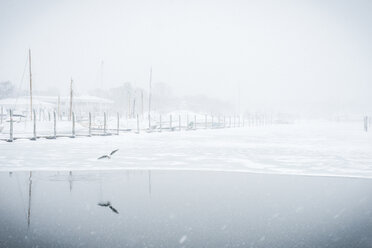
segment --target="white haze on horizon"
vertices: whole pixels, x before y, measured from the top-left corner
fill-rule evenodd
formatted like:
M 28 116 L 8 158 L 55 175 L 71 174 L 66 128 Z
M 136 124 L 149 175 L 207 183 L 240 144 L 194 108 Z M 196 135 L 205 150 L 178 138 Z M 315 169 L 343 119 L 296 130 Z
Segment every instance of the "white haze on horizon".
M 147 89 L 150 67 L 153 67 L 153 82 L 163 82 L 171 86 L 176 95 L 203 94 L 229 101 L 237 105 L 240 98 L 241 109 L 293 110 L 314 112 L 321 111 L 340 111 L 371 114 L 372 110 L 372 51 L 370 47 L 372 40 L 372 2 L 366 1 L 198 1 L 145 0 L 133 1 L 42 1 L 10 0 L 0 2 L 0 82 L 9 80 L 18 87 L 27 58 L 28 48 L 32 48 L 33 78 L 35 90 L 54 88 L 67 95 L 70 77 L 73 77 L 78 91 L 82 92 L 101 87 L 101 63 L 103 59 L 103 88 L 117 87 L 125 82 Z M 21 88 L 27 89 L 27 72 Z

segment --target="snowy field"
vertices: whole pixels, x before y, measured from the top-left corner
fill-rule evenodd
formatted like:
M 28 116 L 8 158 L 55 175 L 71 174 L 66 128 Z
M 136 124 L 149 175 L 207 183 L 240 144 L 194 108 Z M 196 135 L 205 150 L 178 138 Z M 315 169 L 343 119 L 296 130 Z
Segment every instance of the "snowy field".
M 129 169 L 150 169 L 231 171 L 278 174 L 318 175 L 372 178 L 372 133 L 363 131 L 362 123 L 323 122 L 319 121 L 308 122 L 304 121 L 289 125 L 280 125 L 207 130 L 142 133 L 138 134 L 132 133 L 123 134 L 119 136 L 95 137 L 59 138 L 55 140 L 40 139 L 36 141 L 24 140 L 17 140 L 12 143 L 0 142 L 0 171 L 45 170 L 61 171 L 68 170 L 106 170 Z M 110 160 L 96 160 L 100 156 L 106 154 L 115 149 L 120 149 Z

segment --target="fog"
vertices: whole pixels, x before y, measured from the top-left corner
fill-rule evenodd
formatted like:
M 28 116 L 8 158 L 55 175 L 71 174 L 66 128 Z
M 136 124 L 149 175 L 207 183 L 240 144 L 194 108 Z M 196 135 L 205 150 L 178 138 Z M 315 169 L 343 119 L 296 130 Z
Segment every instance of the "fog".
M 220 99 L 234 106 L 235 111 L 252 110 L 282 111 L 313 114 L 342 112 L 360 114 L 367 114 L 372 111 L 371 82 L 372 51 L 370 47 L 372 40 L 372 3 L 368 1 L 174 1 L 167 0 L 150 1 L 46 1 L 38 0 L 34 1 L 0 1 L 0 81 L 10 81 L 20 89 L 28 90 L 27 73 L 22 77 L 30 47 L 32 51 L 33 82 L 35 90 L 49 90 L 58 94 L 68 95 L 70 78 L 74 79 L 76 93 L 91 92 L 98 88 L 102 89 L 115 88 L 128 81 L 135 87 L 148 88 L 150 67 L 153 71 L 153 83 L 167 83 L 175 95 L 182 96 L 204 95 Z
M 368 0 L 200 0 L 0 0 L 0 204 L 0 247 L 320 247 L 371 247 L 372 243 L 372 82 L 372 1 Z

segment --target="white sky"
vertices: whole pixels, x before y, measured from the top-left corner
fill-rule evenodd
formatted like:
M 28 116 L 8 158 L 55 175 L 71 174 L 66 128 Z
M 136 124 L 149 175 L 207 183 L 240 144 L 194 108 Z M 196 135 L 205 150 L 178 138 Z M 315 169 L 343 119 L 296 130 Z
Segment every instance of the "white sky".
M 0 81 L 9 80 L 18 85 L 21 79 L 27 57 L 28 47 L 32 49 L 32 56 L 35 89 L 57 88 L 63 93 L 68 90 L 71 75 L 79 91 L 100 87 L 100 75 L 101 61 L 104 60 L 104 87 L 112 87 L 128 81 L 147 88 L 150 67 L 153 66 L 153 81 L 170 84 L 176 94 L 206 94 L 235 102 L 240 93 L 242 107 L 263 106 L 269 107 L 286 106 L 308 107 L 327 103 L 341 109 L 347 109 L 349 105 L 364 111 L 372 111 L 372 1 L 298 1 L 186 0 L 182 1 L 160 0 L 107 1 L 90 0 L 85 1 L 1 0 L 0 8 Z M 23 81 L 23 87 L 27 88 L 27 80 Z

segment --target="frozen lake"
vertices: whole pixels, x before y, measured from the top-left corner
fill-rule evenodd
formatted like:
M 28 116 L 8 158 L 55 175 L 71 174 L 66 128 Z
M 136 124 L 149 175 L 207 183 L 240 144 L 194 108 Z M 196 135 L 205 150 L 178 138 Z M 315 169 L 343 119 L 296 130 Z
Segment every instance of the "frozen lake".
M 55 140 L 40 139 L 36 141 L 24 140 L 17 140 L 12 143 L 0 142 L 0 171 L 54 170 L 110 170 L 133 169 L 147 169 L 227 171 L 235 171 L 274 174 L 316 175 L 372 178 L 372 133 L 363 131 L 363 122 L 344 123 L 340 122 L 303 121 L 292 125 L 281 125 L 207 130 L 143 133 L 138 134 L 128 133 L 119 136 L 95 137 L 59 138 Z M 100 156 L 115 149 L 120 149 L 110 160 L 96 160 Z
M 269 175 L 248 173 L 146 170 L 122 170 L 120 171 L 72 171 L 50 172 L 34 171 L 30 178 L 30 172 L 0 172 L 0 247 L 271 247 L 372 247 L 372 183 L 371 179 L 285 175 Z M 108 201 L 118 213 L 109 208 L 97 205 Z

